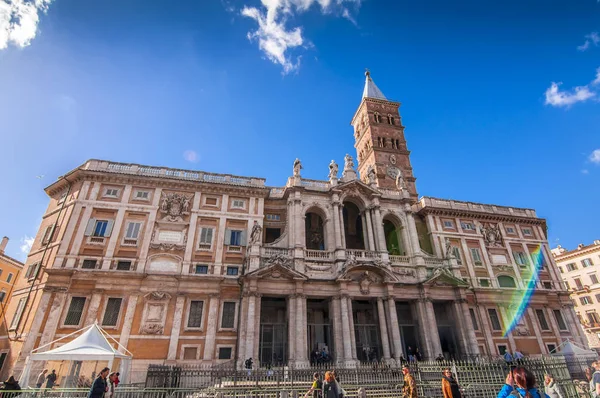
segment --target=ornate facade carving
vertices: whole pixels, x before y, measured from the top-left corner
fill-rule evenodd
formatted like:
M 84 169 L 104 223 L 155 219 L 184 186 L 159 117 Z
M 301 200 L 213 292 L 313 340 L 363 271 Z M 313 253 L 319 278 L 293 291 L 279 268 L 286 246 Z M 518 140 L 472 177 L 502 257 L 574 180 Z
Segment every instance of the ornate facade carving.
M 486 223 L 485 225 L 479 225 L 480 232 L 483 236 L 486 246 L 491 247 L 503 247 L 503 240 L 499 224 Z
M 183 221 L 183 216 L 190 215 L 192 197 L 194 196 L 177 193 L 163 193 L 160 202 L 159 210 L 164 216 L 163 221 L 175 222 L 179 222 Z

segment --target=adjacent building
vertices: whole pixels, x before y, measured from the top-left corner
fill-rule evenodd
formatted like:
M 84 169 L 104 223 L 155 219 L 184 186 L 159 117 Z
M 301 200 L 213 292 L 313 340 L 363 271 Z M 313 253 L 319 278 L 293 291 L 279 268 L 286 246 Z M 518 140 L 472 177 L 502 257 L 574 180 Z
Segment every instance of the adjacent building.
M 326 352 L 333 362 L 350 366 L 360 361 L 400 359 L 417 346 L 425 357 L 491 355 L 517 350 L 533 355 L 549 353 L 565 339 L 586 342 L 548 247 L 545 220 L 538 217 L 534 210 L 418 196 L 398 102 L 388 100 L 367 73 L 363 96 L 351 122 L 358 163 L 348 154 L 341 165 L 303 165 L 307 168 L 321 167 L 325 180 L 313 180 L 302 177 L 303 164 L 297 159 L 290 167 L 290 175 L 284 187 L 269 187 L 263 178 L 91 160 L 72 170 L 45 189 L 50 201 L 10 306 L 11 368 L 18 374 L 29 352 L 96 321 L 133 354 L 133 374 L 140 379 L 149 363 L 223 363 L 235 360 L 239 367 L 248 358 L 261 365 L 272 364 L 304 365 L 314 359 L 314 351 Z M 529 308 L 511 333 L 505 333 L 519 305 L 514 299 L 532 279 L 537 284 Z
M 582 326 L 591 348 L 600 349 L 600 290 L 599 275 L 597 267 L 600 263 L 600 240 L 596 240 L 590 245 L 579 244 L 575 250 L 567 250 L 560 246 L 551 250 L 566 287 L 569 290 L 578 319 Z
M 9 240 L 5 235 L 0 242 L 0 372 L 1 372 L 8 357 L 10 350 L 9 337 L 7 332 L 8 328 L 6 320 L 11 318 L 11 314 L 6 311 L 12 295 L 15 282 L 18 278 L 23 267 L 23 263 L 5 254 L 5 250 Z

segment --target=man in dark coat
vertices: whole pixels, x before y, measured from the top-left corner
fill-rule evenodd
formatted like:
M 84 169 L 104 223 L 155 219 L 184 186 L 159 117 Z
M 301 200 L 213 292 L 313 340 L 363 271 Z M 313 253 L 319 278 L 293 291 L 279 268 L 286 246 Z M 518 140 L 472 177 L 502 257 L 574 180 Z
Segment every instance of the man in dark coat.
M 106 378 L 108 375 L 110 369 L 107 367 L 102 370 L 98 376 L 94 381 L 92 386 L 88 394 L 87 398 L 102 398 L 107 390 L 107 385 Z

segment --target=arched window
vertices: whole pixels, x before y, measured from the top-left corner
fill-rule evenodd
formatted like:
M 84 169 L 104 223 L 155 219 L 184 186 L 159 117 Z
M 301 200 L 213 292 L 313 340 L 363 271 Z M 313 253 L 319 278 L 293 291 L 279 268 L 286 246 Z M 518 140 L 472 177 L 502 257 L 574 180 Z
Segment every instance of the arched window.
M 399 140 L 398 139 L 394 140 L 396 141 L 396 149 L 399 149 Z
M 305 244 L 307 249 L 314 250 L 325 250 L 325 231 L 323 218 L 318 214 L 314 212 L 307 212 L 305 219 Z
M 377 112 L 375 112 L 374 115 L 374 120 L 376 123 L 380 123 L 381 121 L 381 117 L 379 113 Z
M 514 279 L 510 276 L 502 275 L 503 276 L 498 276 L 498 282 L 500 287 L 509 288 L 516 288 L 516 284 Z

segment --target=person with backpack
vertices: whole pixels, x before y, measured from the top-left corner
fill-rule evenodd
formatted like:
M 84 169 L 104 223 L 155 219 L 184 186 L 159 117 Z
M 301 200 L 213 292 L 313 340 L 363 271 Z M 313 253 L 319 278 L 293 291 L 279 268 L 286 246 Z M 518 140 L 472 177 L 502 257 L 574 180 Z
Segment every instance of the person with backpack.
M 321 392 L 322 394 L 323 384 L 320 378 L 320 375 L 317 371 L 313 376 L 313 382 L 311 387 L 304 396 L 304 398 L 320 398 L 322 397 Z
M 600 397 L 600 361 L 596 361 L 592 363 L 593 372 L 589 383 L 590 387 L 590 393 L 592 398 L 596 398 Z
M 332 372 L 328 371 L 325 374 L 325 380 L 323 384 L 323 398 L 340 398 L 340 394 L 337 383 Z
M 516 367 L 509 372 L 506 378 L 505 384 L 498 394 L 496 398 L 520 397 L 518 398 L 550 398 L 545 393 L 541 393 L 536 387 L 535 389 L 536 381 L 535 376 L 527 369 L 523 367 Z

